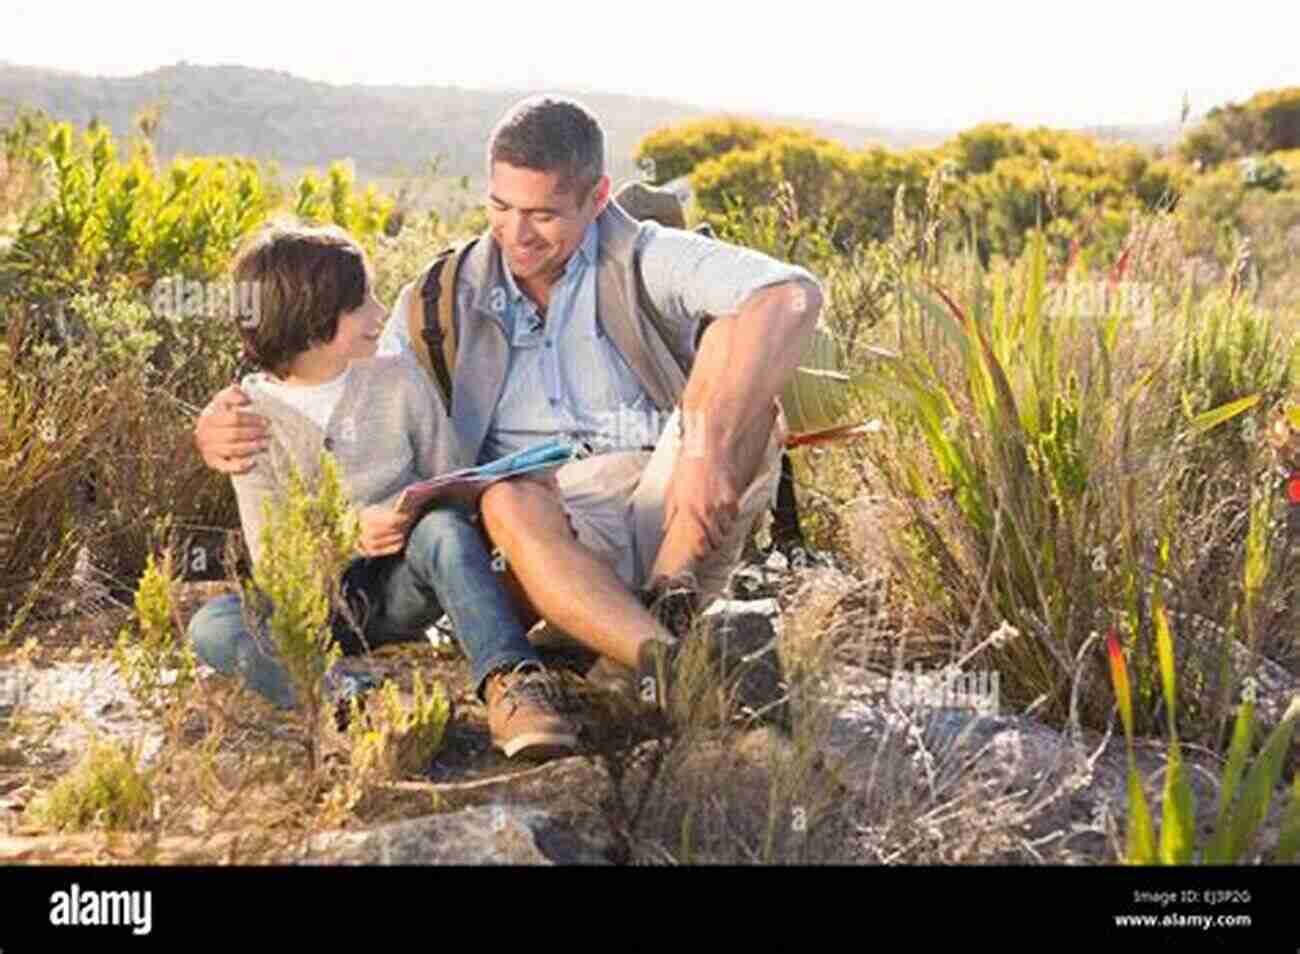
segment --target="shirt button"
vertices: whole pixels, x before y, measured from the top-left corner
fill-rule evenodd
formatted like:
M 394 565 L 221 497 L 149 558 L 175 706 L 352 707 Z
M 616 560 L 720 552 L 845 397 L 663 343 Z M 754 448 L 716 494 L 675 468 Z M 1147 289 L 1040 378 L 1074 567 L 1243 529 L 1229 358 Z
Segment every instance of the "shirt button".
M 552 341 L 548 339 L 545 343 L 545 346 L 548 348 L 552 347 Z
M 558 398 L 549 398 L 549 402 L 551 406 L 558 406 Z

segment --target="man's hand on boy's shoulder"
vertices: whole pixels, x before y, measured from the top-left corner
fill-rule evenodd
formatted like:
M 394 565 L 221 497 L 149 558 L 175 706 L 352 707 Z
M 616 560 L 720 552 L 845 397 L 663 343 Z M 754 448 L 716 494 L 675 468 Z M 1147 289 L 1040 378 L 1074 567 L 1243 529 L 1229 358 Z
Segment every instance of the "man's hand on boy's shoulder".
M 195 425 L 194 434 L 195 445 L 206 465 L 220 472 L 233 475 L 244 474 L 253 469 L 255 456 L 266 449 L 269 439 L 268 423 L 264 417 L 239 409 L 252 402 L 237 385 L 231 385 L 215 395 L 201 413 Z

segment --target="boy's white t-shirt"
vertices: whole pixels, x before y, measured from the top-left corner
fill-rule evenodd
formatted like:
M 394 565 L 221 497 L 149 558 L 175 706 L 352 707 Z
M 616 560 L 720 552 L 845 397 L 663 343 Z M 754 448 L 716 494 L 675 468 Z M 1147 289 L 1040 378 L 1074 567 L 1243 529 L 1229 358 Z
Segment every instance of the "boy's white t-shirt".
M 343 394 L 350 370 L 350 366 L 335 378 L 320 385 L 288 385 L 267 374 L 254 375 L 257 384 L 261 389 L 295 408 L 319 426 L 322 431 L 326 431 L 333 412 Z

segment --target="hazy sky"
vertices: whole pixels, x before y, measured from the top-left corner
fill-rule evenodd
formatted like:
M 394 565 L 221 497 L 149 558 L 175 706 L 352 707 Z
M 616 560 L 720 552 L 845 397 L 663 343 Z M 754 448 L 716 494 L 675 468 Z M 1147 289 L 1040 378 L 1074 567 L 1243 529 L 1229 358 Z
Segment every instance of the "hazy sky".
M 590 90 L 654 95 L 716 108 L 827 117 L 898 127 L 953 129 L 989 119 L 1071 126 L 1177 120 L 1185 90 L 1196 113 L 1264 88 L 1300 84 L 1300 2 L 1257 2 L 1196 6 L 1143 0 L 942 5 L 906 1 L 879 6 L 815 1 L 714 5 L 706 0 L 602 3 L 392 2 L 291 6 L 270 0 L 219 0 L 213 3 L 52 0 L 0 0 L 0 60 L 107 75 L 127 75 L 179 61 L 274 68 L 326 82 Z

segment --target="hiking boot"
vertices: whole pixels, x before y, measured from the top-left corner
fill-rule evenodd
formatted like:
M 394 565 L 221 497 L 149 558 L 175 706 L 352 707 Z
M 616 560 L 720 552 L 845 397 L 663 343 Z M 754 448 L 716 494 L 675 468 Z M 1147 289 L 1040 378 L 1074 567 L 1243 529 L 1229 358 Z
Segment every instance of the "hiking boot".
M 510 758 L 518 756 L 532 760 L 552 759 L 572 754 L 577 746 L 577 734 L 571 723 L 559 713 L 565 702 L 562 689 L 555 676 L 536 663 L 525 660 L 509 671 L 497 672 L 488 677 L 485 689 L 489 727 L 494 746 Z
M 598 654 L 557 627 L 546 621 L 542 621 L 527 633 L 527 638 L 534 647 L 543 665 L 549 669 L 560 668 L 569 670 L 581 675 L 584 671 L 589 670 L 598 659 Z
M 638 701 L 658 706 L 661 699 L 665 699 L 668 686 L 660 674 L 659 660 L 645 655 L 649 650 L 642 646 L 642 657 L 635 668 L 624 665 L 608 657 L 600 656 L 587 669 L 584 680 L 593 687 L 633 701 Z M 685 577 L 673 580 L 662 580 L 642 590 L 638 598 L 651 614 L 680 644 L 691 631 L 696 613 L 696 601 L 692 580 Z M 675 659 L 677 650 L 664 644 L 669 656 Z M 659 653 L 658 646 L 652 648 Z
M 593 666 L 586 672 L 584 679 L 588 684 L 600 690 L 631 699 L 636 697 L 637 689 L 637 680 L 635 670 L 619 663 L 609 657 L 601 656 Z
M 658 637 L 649 640 L 640 647 L 637 664 L 632 676 L 635 680 L 633 690 L 639 702 L 653 706 L 666 717 L 670 714 L 673 702 L 674 668 L 686 641 L 691 635 L 696 623 L 698 604 L 694 578 L 687 574 L 679 577 L 660 579 L 647 586 L 640 594 L 641 603 L 672 637 L 671 641 Z
M 660 580 L 647 586 L 640 594 L 642 604 L 673 637 L 680 642 L 688 638 L 694 626 L 699 610 L 695 583 L 692 577 L 686 575 L 677 578 Z
M 638 660 L 634 675 L 636 696 L 641 703 L 652 706 L 668 717 L 672 709 L 675 684 L 675 666 L 683 645 L 681 641 L 669 642 L 655 637 L 641 644 L 638 654 Z
M 652 615 L 677 639 L 673 645 L 657 640 L 644 644 L 636 672 L 638 697 L 642 702 L 653 702 L 666 716 L 679 701 L 673 694 L 697 697 L 714 683 L 730 706 L 736 706 L 735 720 L 755 719 L 783 726 L 788 725 L 789 713 L 785 700 L 784 675 L 777 646 L 775 630 L 769 618 L 755 612 L 733 612 L 725 607 L 720 611 L 700 612 L 696 592 L 689 577 L 662 583 L 643 592 L 642 598 Z M 688 646 L 697 648 L 702 655 L 686 667 L 696 675 L 677 672 L 677 682 L 690 682 L 693 687 L 673 686 L 674 667 Z

